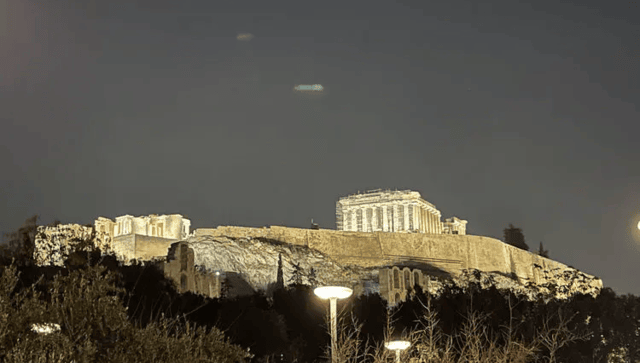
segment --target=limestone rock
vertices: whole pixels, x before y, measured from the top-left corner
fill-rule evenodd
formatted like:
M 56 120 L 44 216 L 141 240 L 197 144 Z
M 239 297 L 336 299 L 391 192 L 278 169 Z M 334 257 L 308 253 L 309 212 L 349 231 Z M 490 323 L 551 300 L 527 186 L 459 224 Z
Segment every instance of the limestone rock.
M 218 270 L 237 273 L 256 290 L 265 289 L 271 284 L 278 281 L 278 268 L 280 257 L 282 268 L 282 281 L 285 286 L 298 282 L 302 284 L 315 286 L 330 285 L 338 285 L 361 289 L 364 281 L 377 280 L 377 269 L 341 265 L 323 253 L 306 247 L 269 241 L 265 239 L 251 238 L 237 238 L 206 236 L 195 236 L 188 239 L 189 245 L 194 251 L 195 264 L 211 270 Z
M 548 271 L 544 277 L 545 283 L 541 284 L 537 284 L 532 281 L 527 281 L 519 282 L 511 278 L 498 274 L 489 272 L 485 272 L 474 269 L 465 270 L 459 275 L 454 278 L 451 283 L 465 290 L 469 287 L 469 284 L 474 282 L 479 284 L 482 289 L 487 289 L 494 285 L 499 290 L 509 290 L 518 295 L 523 296 L 532 301 L 541 298 L 546 301 L 553 299 L 563 300 L 569 298 L 578 293 L 589 294 L 594 297 L 598 295 L 602 289 L 603 285 L 601 280 L 571 268 L 561 271 L 557 269 L 554 271 Z
M 70 254 L 76 251 L 90 251 L 96 248 L 100 248 L 103 253 L 107 253 L 111 252 L 111 241 L 108 235 L 101 232 L 95 233 L 93 227 L 89 227 L 76 224 L 68 224 L 52 227 L 38 226 L 35 238 L 34 258 L 36 265 L 41 266 L 51 265 L 58 266 L 63 266 L 63 262 L 68 258 Z

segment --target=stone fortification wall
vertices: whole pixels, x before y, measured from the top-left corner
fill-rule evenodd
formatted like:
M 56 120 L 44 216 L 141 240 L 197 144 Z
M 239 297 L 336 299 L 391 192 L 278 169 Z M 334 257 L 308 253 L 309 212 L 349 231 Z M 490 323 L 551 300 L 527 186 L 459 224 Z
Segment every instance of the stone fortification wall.
M 67 224 L 53 227 L 38 226 L 36 235 L 34 241 L 35 246 L 33 255 L 36 265 L 41 266 L 49 265 L 62 266 L 64 261 L 68 258 L 71 253 L 80 250 L 90 250 L 96 247 L 101 249 L 104 252 L 112 252 L 110 235 L 100 232 L 95 232 L 93 227 L 84 226 L 76 224 Z
M 139 235 L 135 235 L 135 244 L 134 248 L 135 258 L 142 260 L 147 260 L 159 257 L 167 257 L 168 250 L 172 243 L 179 241 L 176 239 L 172 239 Z
M 94 227 L 71 224 L 52 227 L 38 226 L 34 241 L 35 245 L 33 257 L 37 266 L 51 265 L 62 266 L 64 261 L 75 251 L 86 251 L 98 248 L 104 253 L 113 253 L 121 261 L 127 263 L 133 259 L 146 260 L 166 256 L 169 246 L 178 239 L 145 236 L 134 234 L 125 235 L 112 238 L 108 232 L 96 232 Z
M 112 248 L 118 256 L 121 256 L 122 261 L 129 261 L 136 258 L 135 249 L 135 235 L 130 234 L 128 235 L 118 236 L 113 238 Z
M 314 230 L 272 226 L 268 228 L 254 228 L 227 226 L 221 226 L 214 229 L 196 229 L 195 236 L 217 236 L 237 238 L 245 237 L 252 238 L 262 237 L 282 242 L 309 247 L 326 254 L 341 264 L 369 267 L 400 264 L 410 261 L 416 261 L 428 263 L 453 275 L 459 275 L 462 270 L 475 269 L 486 272 L 493 272 L 506 275 L 516 275 L 523 283 L 527 281 L 538 283 L 548 282 L 543 271 L 564 271 L 573 269 L 559 262 L 516 248 L 496 239 L 482 236 L 440 234 L 367 232 L 349 232 L 329 230 Z
M 238 274 L 253 290 L 266 289 L 269 285 L 277 282 L 279 266 L 282 273 L 282 283 L 287 286 L 295 282 L 316 286 L 337 284 L 352 287 L 355 293 L 359 294 L 363 288 L 363 281 L 377 280 L 378 269 L 369 269 L 358 266 L 344 266 L 335 262 L 331 257 L 318 251 L 288 243 L 272 243 L 253 238 L 244 236 L 240 237 L 229 237 L 202 235 L 188 238 L 188 247 L 194 251 L 194 264 L 210 270 L 215 270 Z
M 134 234 L 128 234 L 113 238 L 112 249 L 119 256 L 121 256 L 122 260 L 127 263 L 134 259 L 141 260 L 149 260 L 158 257 L 162 257 L 166 256 L 170 245 L 179 240 L 166 238 L 156 237 Z

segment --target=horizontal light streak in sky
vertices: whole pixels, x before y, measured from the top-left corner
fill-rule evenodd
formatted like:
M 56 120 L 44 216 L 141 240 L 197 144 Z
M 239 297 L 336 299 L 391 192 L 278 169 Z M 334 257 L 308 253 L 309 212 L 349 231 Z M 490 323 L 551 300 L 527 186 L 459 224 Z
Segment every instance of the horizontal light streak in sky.
M 323 91 L 324 87 L 322 85 L 318 84 L 313 84 L 315 85 L 296 85 L 294 88 L 294 90 L 299 91 L 304 91 L 319 92 Z

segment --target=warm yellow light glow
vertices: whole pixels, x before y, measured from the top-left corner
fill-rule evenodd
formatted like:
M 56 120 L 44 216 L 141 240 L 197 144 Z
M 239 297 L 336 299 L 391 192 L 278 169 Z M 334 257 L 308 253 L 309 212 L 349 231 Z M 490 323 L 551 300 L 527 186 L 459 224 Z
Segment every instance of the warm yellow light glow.
M 335 298 L 342 299 L 349 297 L 352 293 L 352 290 L 349 288 L 337 286 L 327 286 L 325 287 L 319 287 L 314 290 L 314 293 L 319 297 L 323 299 Z
M 638 226 L 639 231 L 640 229 L 640 222 L 639 222 L 637 228 Z
M 386 342 L 385 345 L 386 348 L 392 350 L 404 350 L 410 347 L 410 342 L 408 341 L 396 340 L 398 341 L 394 341 Z
M 40 334 L 50 334 L 54 332 L 60 331 L 60 325 L 58 324 L 46 323 L 42 324 L 32 324 L 31 329 L 33 331 Z

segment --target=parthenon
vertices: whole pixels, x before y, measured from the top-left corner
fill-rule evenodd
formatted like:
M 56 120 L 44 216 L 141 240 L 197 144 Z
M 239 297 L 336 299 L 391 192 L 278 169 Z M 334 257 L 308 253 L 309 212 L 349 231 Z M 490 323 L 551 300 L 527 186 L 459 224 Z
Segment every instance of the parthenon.
M 340 198 L 336 206 L 336 220 L 337 230 L 346 231 L 373 232 L 379 231 L 388 232 L 412 232 L 432 234 L 466 234 L 466 227 L 467 221 L 452 217 L 441 223 L 441 212 L 432 204 L 422 199 L 419 192 L 409 190 L 397 191 L 376 189 L 362 194 L 356 194 Z

